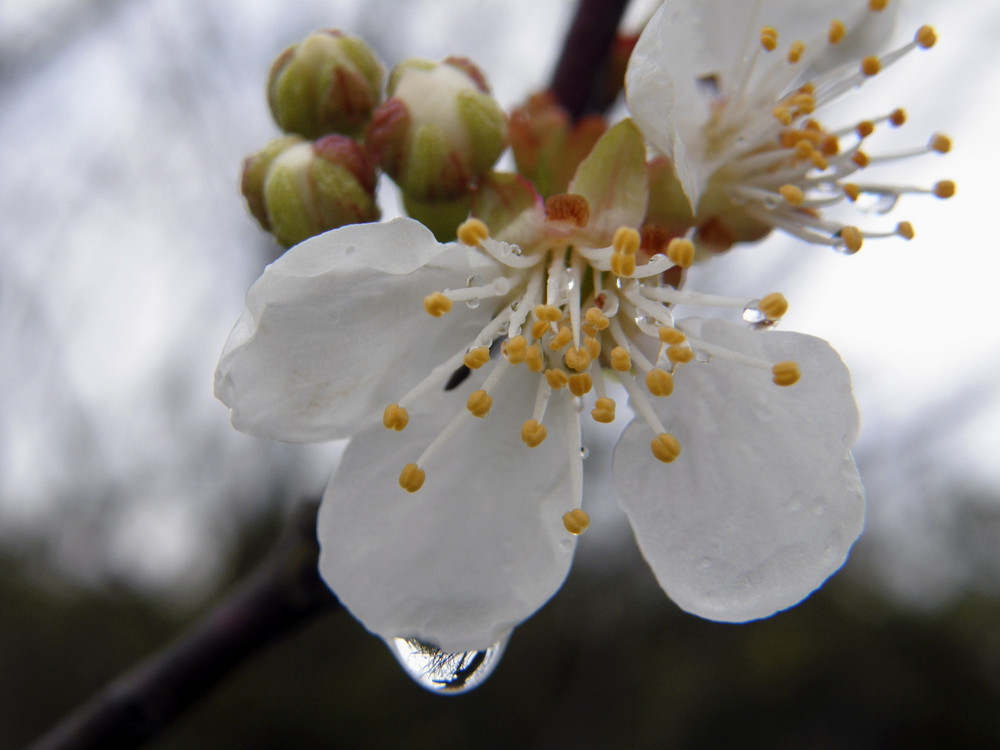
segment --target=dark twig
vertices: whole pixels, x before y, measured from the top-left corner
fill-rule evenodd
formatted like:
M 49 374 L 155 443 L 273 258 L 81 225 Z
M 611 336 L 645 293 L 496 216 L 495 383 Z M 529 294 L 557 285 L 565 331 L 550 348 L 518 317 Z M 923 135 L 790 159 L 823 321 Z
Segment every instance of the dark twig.
M 629 0 L 579 0 L 575 16 L 567 35 L 552 79 L 551 88 L 557 100 L 570 114 L 574 121 L 586 114 L 602 114 L 608 103 L 600 100 L 598 89 L 609 61 L 610 53 L 620 21 Z
M 136 747 L 150 739 L 251 655 L 318 614 L 339 609 L 341 605 L 317 575 L 318 547 L 315 538 L 317 503 L 307 503 L 300 508 L 273 554 L 246 582 L 175 641 L 105 688 L 32 746 L 29 750 L 107 750 Z

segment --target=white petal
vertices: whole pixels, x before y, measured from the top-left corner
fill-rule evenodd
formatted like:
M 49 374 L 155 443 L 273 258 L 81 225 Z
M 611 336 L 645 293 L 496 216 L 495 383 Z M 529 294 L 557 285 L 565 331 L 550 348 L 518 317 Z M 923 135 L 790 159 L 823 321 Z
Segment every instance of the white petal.
M 345 437 L 381 416 L 382 407 L 397 400 L 435 366 L 469 343 L 488 321 L 493 306 L 485 303 L 473 311 L 460 302 L 450 314 L 436 320 L 425 313 L 422 298 L 433 291 L 466 286 L 469 275 L 478 275 L 487 282 L 499 274 L 500 266 L 480 253 L 458 245 L 439 245 L 425 227 L 407 218 L 383 224 L 354 225 L 320 235 L 290 249 L 269 267 L 247 293 L 247 309 L 227 342 L 216 373 L 215 394 L 232 409 L 232 425 L 249 434 L 295 442 L 321 441 Z
M 565 391 L 553 395 L 545 421 L 549 435 L 539 447 L 529 449 L 520 440 L 521 424 L 531 416 L 538 376 L 519 366 L 497 385 L 491 414 L 483 420 L 469 416 L 460 432 L 427 461 L 425 485 L 411 496 L 397 485 L 402 465 L 415 460 L 447 423 L 464 409 L 467 394 L 479 384 L 467 383 L 455 391 L 430 399 L 425 417 L 413 418 L 401 434 L 378 428 L 359 434 L 349 445 L 324 497 L 318 523 L 321 574 L 344 605 L 371 631 L 385 638 L 408 637 L 431 643 L 448 652 L 482 649 L 496 642 L 545 603 L 559 589 L 570 565 L 576 543 L 564 528 L 560 516 L 580 500 L 571 496 L 569 450 L 579 451 L 579 434 L 569 434 Z
M 632 422 L 615 451 L 614 471 L 621 504 L 629 516 L 640 547 L 666 593 L 683 609 L 709 619 L 738 622 L 765 617 L 801 601 L 842 565 L 864 525 L 864 493 L 850 450 L 857 436 L 858 418 L 847 370 L 835 351 L 819 338 L 784 332 L 755 333 L 744 327 L 718 319 L 705 321 L 700 332 L 703 339 L 742 353 L 775 361 L 794 360 L 800 364 L 802 380 L 784 389 L 770 382 L 770 373 L 715 359 L 709 363 L 679 367 L 672 396 L 654 401 L 665 428 L 679 440 L 682 453 L 672 464 L 661 464 L 650 455 L 651 432 L 644 423 Z

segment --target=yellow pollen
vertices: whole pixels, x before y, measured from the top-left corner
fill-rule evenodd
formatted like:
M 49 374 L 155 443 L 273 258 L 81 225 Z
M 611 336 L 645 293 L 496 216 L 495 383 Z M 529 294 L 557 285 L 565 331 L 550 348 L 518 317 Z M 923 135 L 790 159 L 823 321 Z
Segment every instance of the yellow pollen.
M 879 12 L 885 9 L 888 4 L 888 0 L 869 0 L 868 6 L 871 11 L 875 12 Z
M 577 194 L 565 193 L 550 196 L 545 202 L 545 211 L 547 220 L 565 221 L 579 227 L 585 227 L 589 221 L 590 211 L 589 204 L 585 197 Z
M 383 416 L 383 423 L 385 428 L 397 431 L 401 431 L 407 426 L 409 417 L 406 409 L 401 407 L 396 404 L 390 404 L 385 408 Z
M 901 108 L 897 108 L 889 115 L 889 121 L 893 126 L 898 127 L 902 126 L 906 122 L 907 116 L 905 110 Z
M 595 405 L 590 414 L 594 420 L 601 423 L 610 423 L 614 421 L 616 405 L 612 399 L 607 397 L 601 397 L 596 400 Z
M 760 41 L 763 48 L 767 51 L 774 51 L 777 46 L 777 31 L 772 27 L 765 26 L 761 29 L 760 36 Z
M 779 105 L 772 110 L 772 116 L 784 125 L 787 126 L 791 125 L 793 118 L 790 110 L 788 107 Z
M 541 423 L 534 419 L 529 419 L 523 423 L 521 431 L 521 440 L 530 448 L 536 447 L 542 443 L 546 437 L 547 433 L 545 426 Z
M 856 128 L 856 132 L 859 138 L 865 138 L 869 136 L 874 132 L 875 126 L 873 122 L 869 121 L 861 121 Z
M 528 347 L 525 356 L 525 361 L 529 370 L 535 373 L 542 372 L 543 366 L 543 359 L 540 345 L 536 343 Z
M 635 256 L 619 251 L 614 251 L 610 258 L 610 268 L 613 274 L 620 277 L 626 277 L 630 276 L 634 273 L 636 265 Z
M 911 223 L 907 221 L 904 221 L 897 224 L 896 231 L 897 235 L 907 240 L 912 240 L 916 234 Z
M 767 319 L 772 321 L 777 320 L 787 313 L 788 307 L 788 303 L 786 299 L 782 294 L 775 292 L 767 295 L 760 300 L 757 306 L 760 311 L 765 315 Z
M 936 31 L 929 25 L 920 26 L 915 36 L 915 40 L 921 48 L 926 49 L 933 47 L 937 40 Z
M 586 350 L 589 354 L 592 360 L 596 360 L 600 356 L 601 350 L 601 345 L 598 339 L 592 336 L 589 336 L 585 338 L 583 343 Z
M 863 151 L 858 151 L 850 158 L 858 167 L 862 168 L 867 167 L 870 162 L 869 157 Z
M 956 193 L 956 186 L 954 182 L 950 180 L 944 180 L 936 183 L 933 191 L 936 196 L 943 199 L 950 198 Z
M 799 41 L 795 41 L 789 49 L 787 58 L 789 63 L 795 64 L 800 60 L 805 50 L 805 46 L 803 42 Z
M 801 376 L 800 370 L 796 362 L 792 361 L 785 361 L 777 363 L 772 367 L 773 381 L 776 385 L 784 387 L 790 386 L 798 382 Z
M 469 395 L 467 402 L 466 407 L 470 413 L 479 418 L 485 418 L 489 414 L 493 401 L 492 397 L 484 390 L 480 389 Z
M 590 391 L 594 385 L 590 373 L 580 373 L 568 376 L 568 386 L 570 391 L 574 396 L 581 397 Z
M 932 138 L 929 145 L 931 149 L 939 153 L 948 153 L 951 149 L 951 139 L 942 134 L 935 134 Z
M 846 247 L 850 253 L 855 253 L 862 247 L 863 241 L 863 237 L 859 229 L 853 226 L 844 226 L 840 233 Z
M 581 535 L 589 528 L 590 522 L 589 515 L 579 507 L 564 514 L 562 518 L 565 529 L 571 534 L 575 536 Z
M 653 455 L 659 460 L 665 463 L 669 463 L 673 461 L 680 455 L 681 449 L 679 442 L 671 435 L 667 433 L 660 433 L 651 442 L 651 447 Z
M 877 56 L 867 56 L 862 59 L 860 69 L 863 74 L 868 77 L 871 77 L 879 73 L 881 69 L 881 62 Z
M 801 189 L 795 185 L 787 184 L 781 187 L 780 187 L 778 191 L 788 204 L 795 206 L 800 206 L 804 199 L 804 195 Z
M 844 183 L 842 188 L 846 196 L 853 202 L 857 200 L 860 195 L 860 188 L 856 184 L 850 183 Z
M 530 332 L 533 339 L 541 339 L 551 328 L 551 322 L 544 320 L 537 320 L 532 324 Z
M 558 390 L 566 386 L 568 383 L 569 378 L 566 372 L 560 369 L 546 369 L 544 375 L 548 384 L 553 390 Z
M 666 252 L 667 257 L 676 265 L 682 268 L 687 268 L 691 266 L 694 260 L 695 251 L 693 243 L 690 240 L 681 238 L 673 238 L 668 244 Z
M 527 341 L 523 336 L 519 335 L 509 338 L 505 341 L 502 348 L 502 352 L 511 364 L 519 364 L 525 361 L 527 350 Z
M 671 395 L 673 391 L 673 379 L 671 375 L 662 369 L 654 368 L 647 373 L 645 377 L 646 387 L 653 396 L 664 397 Z
M 451 311 L 453 302 L 441 292 L 435 292 L 424 298 L 424 306 L 427 313 L 434 317 L 439 317 Z
M 668 348 L 666 353 L 669 360 L 674 363 L 688 363 L 694 358 L 693 350 L 688 346 L 672 346 Z
M 534 314 L 539 321 L 556 322 L 562 318 L 562 313 L 560 309 L 553 305 L 537 305 L 534 309 Z
M 457 230 L 457 238 L 463 244 L 472 247 L 478 246 L 481 242 L 489 237 L 489 230 L 485 223 L 479 219 L 475 218 L 471 218 L 460 224 Z
M 658 330 L 660 342 L 670 345 L 679 345 L 686 342 L 686 338 L 682 331 L 675 328 L 665 326 L 660 328 Z
M 488 362 L 490 357 L 488 348 L 483 346 L 472 349 L 466 353 L 463 359 L 463 363 L 470 369 L 474 370 L 479 368 Z
M 846 33 L 846 26 L 839 20 L 835 19 L 830 22 L 828 37 L 829 44 L 834 45 L 838 44 L 844 37 Z
M 414 463 L 409 463 L 404 466 L 401 472 L 399 479 L 399 485 L 408 492 L 413 493 L 421 488 L 425 479 L 425 472 Z
M 631 227 L 621 226 L 615 232 L 613 236 L 612 243 L 615 252 L 623 253 L 627 255 L 635 255 L 641 244 L 641 239 L 639 233 Z
M 553 351 L 557 351 L 563 348 L 569 344 L 573 337 L 571 329 L 566 326 L 562 326 L 556 335 L 550 341 L 549 346 Z
M 825 134 L 820 140 L 819 144 L 822 155 L 827 157 L 835 155 L 839 153 L 840 147 L 839 140 L 833 134 Z
M 811 155 L 813 151 L 812 144 L 806 139 L 801 139 L 795 145 L 796 158 L 801 159 L 808 159 Z
M 606 329 L 609 324 L 609 320 L 598 307 L 589 307 L 585 314 L 585 320 L 597 330 L 600 331 Z
M 829 164 L 820 152 L 814 150 L 810 154 L 810 160 L 817 169 L 824 170 L 828 168 Z
M 797 109 L 798 114 L 811 114 L 815 108 L 815 100 L 813 96 L 807 93 L 799 93 L 792 97 L 791 102 Z
M 617 346 L 610 351 L 610 359 L 612 368 L 617 371 L 622 372 L 628 372 L 631 368 L 631 360 L 628 352 L 624 347 Z
M 595 337 L 598 332 L 595 327 L 585 322 L 580 325 L 581 332 L 587 337 Z
M 569 369 L 579 372 L 587 370 L 591 363 L 591 356 L 585 347 L 569 347 L 564 356 L 564 362 Z

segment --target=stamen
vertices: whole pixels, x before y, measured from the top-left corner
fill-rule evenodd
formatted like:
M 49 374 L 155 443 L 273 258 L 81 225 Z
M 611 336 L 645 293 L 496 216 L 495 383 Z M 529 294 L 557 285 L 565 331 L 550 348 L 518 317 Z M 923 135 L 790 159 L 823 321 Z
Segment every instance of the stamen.
M 566 352 L 564 356 L 564 362 L 569 369 L 579 372 L 587 370 L 591 363 L 591 356 L 587 349 L 583 347 L 570 347 Z
M 521 431 L 521 440 L 530 448 L 536 447 L 542 443 L 546 437 L 547 433 L 546 426 L 535 419 L 529 419 L 523 423 Z
M 694 357 L 693 350 L 688 346 L 670 346 L 667 350 L 666 354 L 668 359 L 673 363 L 678 364 L 678 363 L 683 364 L 690 362 Z
M 777 31 L 772 27 L 766 26 L 761 29 L 760 38 L 761 45 L 767 52 L 774 51 L 777 46 Z
M 829 44 L 836 45 L 841 42 L 846 34 L 846 26 L 840 21 L 835 19 L 831 21 L 829 30 L 828 39 Z
M 840 231 L 840 237 L 849 253 L 853 254 L 859 251 L 863 243 L 863 237 L 861 232 L 857 227 L 851 226 L 845 226 Z
M 956 190 L 956 186 L 954 182 L 950 180 L 944 180 L 936 183 L 933 189 L 934 194 L 939 198 L 945 199 L 953 197 Z
M 867 56 L 862 59 L 860 69 L 862 74 L 867 77 L 873 77 L 881 71 L 882 66 L 881 62 L 877 56 Z
M 408 492 L 413 493 L 419 490 L 423 485 L 425 478 L 425 472 L 414 463 L 409 463 L 404 466 L 399 478 L 399 485 Z
M 805 50 L 805 46 L 803 42 L 799 41 L 795 41 L 789 49 L 787 58 L 789 63 L 794 64 L 799 62 Z
M 611 270 L 616 276 L 623 277 L 630 276 L 635 270 L 635 255 L 641 244 L 641 237 L 635 229 L 623 226 L 618 228 L 614 234 L 612 243 L 614 250 L 610 259 Z
M 525 356 L 525 361 L 529 370 L 535 373 L 541 373 L 544 365 L 541 348 L 537 342 L 528 347 Z
M 906 111 L 900 107 L 891 112 L 888 118 L 890 124 L 895 127 L 899 127 L 905 124 L 907 118 Z
M 788 303 L 786 299 L 782 294 L 776 292 L 767 295 L 758 302 L 757 307 L 766 317 L 769 320 L 774 321 L 779 319 L 788 311 Z
M 593 387 L 593 380 L 589 373 L 585 372 L 571 375 L 568 376 L 568 387 L 570 391 L 574 396 L 581 397 L 590 391 Z
M 665 463 L 669 463 L 673 461 L 680 455 L 681 449 L 679 442 L 671 435 L 663 431 L 655 437 L 651 442 L 651 449 L 655 457 L 659 460 Z
M 690 240 L 681 238 L 674 238 L 668 244 L 666 254 L 669 259 L 676 265 L 682 268 L 687 268 L 691 266 L 694 260 L 695 251 L 693 243 Z
M 929 147 L 930 149 L 939 153 L 948 153 L 951 149 L 951 139 L 942 134 L 934 134 L 929 143 Z
M 936 31 L 929 25 L 920 26 L 915 36 L 915 41 L 920 48 L 927 49 L 933 47 L 937 40 Z
M 661 327 L 659 330 L 659 338 L 662 343 L 674 346 L 680 345 L 686 343 L 686 338 L 683 332 L 676 328 L 670 327 Z
M 562 313 L 560 309 L 553 305 L 539 305 L 534 308 L 534 314 L 539 321 L 554 322 L 558 322 L 562 317 Z
M 488 347 L 480 346 L 472 349 L 464 355 L 463 362 L 466 367 L 473 370 L 478 369 L 489 361 L 490 356 Z
M 614 422 L 616 405 L 613 399 L 607 397 L 603 397 L 597 399 L 591 413 L 592 418 L 596 421 L 602 423 L 609 423 Z
M 510 363 L 514 365 L 519 364 L 525 361 L 527 354 L 527 341 L 523 336 L 517 335 L 506 340 L 502 347 L 502 352 Z
M 607 328 L 609 324 L 609 320 L 600 309 L 595 306 L 587 309 L 585 316 L 585 320 L 597 330 L 601 331 Z
M 439 317 L 451 311 L 453 301 L 440 292 L 434 292 L 424 298 L 424 306 L 427 313 L 434 317 Z
M 799 206 L 803 203 L 804 197 L 803 191 L 798 186 L 787 184 L 778 189 L 778 191 L 787 202 L 793 206 Z
M 554 351 L 558 351 L 567 346 L 572 340 L 572 332 L 570 328 L 566 326 L 562 326 L 556 335 L 552 337 L 549 344 L 549 348 Z
M 888 0 L 869 0 L 868 7 L 873 12 L 879 12 L 885 9 L 888 4 Z
M 596 360 L 600 355 L 602 348 L 599 340 L 595 337 L 591 336 L 587 336 L 584 340 L 584 347 L 592 360 Z
M 645 375 L 645 383 L 647 388 L 651 394 L 657 397 L 665 397 L 671 395 L 673 391 L 673 379 L 671 375 L 662 369 L 657 368 L 653 368 Z
M 457 238 L 463 244 L 472 247 L 476 247 L 489 237 L 489 231 L 487 225 L 479 219 L 475 218 L 470 218 L 461 224 L 457 230 Z
M 492 397 L 485 390 L 481 389 L 472 393 L 468 398 L 466 406 L 467 410 L 474 416 L 481 418 L 485 418 L 489 414 L 493 401 Z
M 897 224 L 896 231 L 897 235 L 907 240 L 911 240 L 914 238 L 915 234 L 912 224 L 906 220 Z
M 776 385 L 784 387 L 790 386 L 798 382 L 801 376 L 800 370 L 796 362 L 792 361 L 785 361 L 777 363 L 772 367 L 773 381 Z
M 383 416 L 383 423 L 385 428 L 397 431 L 401 431 L 407 426 L 409 419 L 407 410 L 401 407 L 397 404 L 390 404 L 385 408 Z
M 610 351 L 610 361 L 613 369 L 620 372 L 626 372 L 630 370 L 632 365 L 629 353 L 626 349 L 620 346 L 617 346 Z
M 548 384 L 554 391 L 562 388 L 568 384 L 569 378 L 568 374 L 564 370 L 552 368 L 545 370 L 544 375 Z
M 589 515 L 580 508 L 576 508 L 563 515 L 562 520 L 567 531 L 574 536 L 582 535 L 589 527 L 590 523 Z

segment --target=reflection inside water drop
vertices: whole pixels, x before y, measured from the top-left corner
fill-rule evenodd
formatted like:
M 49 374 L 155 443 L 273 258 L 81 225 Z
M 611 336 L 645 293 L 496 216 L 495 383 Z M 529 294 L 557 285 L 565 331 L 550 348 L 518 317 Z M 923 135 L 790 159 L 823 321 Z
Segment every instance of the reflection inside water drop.
M 446 694 L 460 694 L 476 688 L 490 676 L 499 662 L 509 638 L 505 638 L 484 650 L 451 653 L 443 652 L 435 646 L 415 639 L 395 638 L 388 644 L 392 652 L 405 671 L 415 682 L 431 692 Z

